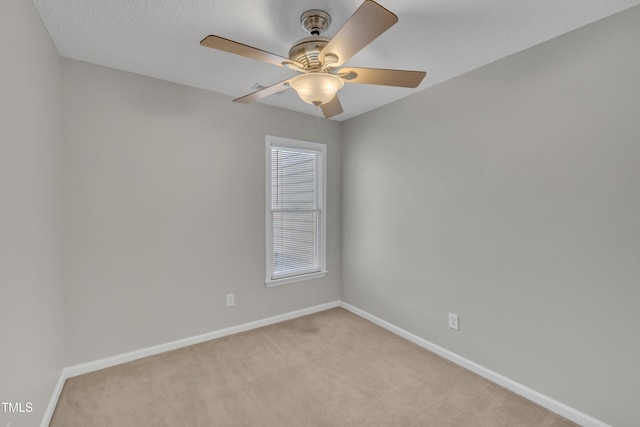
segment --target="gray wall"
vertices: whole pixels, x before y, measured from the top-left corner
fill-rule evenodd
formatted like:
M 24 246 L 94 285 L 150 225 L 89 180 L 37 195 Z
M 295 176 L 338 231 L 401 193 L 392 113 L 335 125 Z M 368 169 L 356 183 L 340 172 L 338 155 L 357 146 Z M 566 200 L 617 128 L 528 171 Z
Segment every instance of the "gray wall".
M 72 60 L 64 60 L 64 175 L 66 299 L 66 364 L 72 365 L 151 346 L 339 299 L 340 267 L 340 124 L 267 106 L 233 104 L 228 97 Z M 265 288 L 265 134 L 328 144 L 328 277 L 271 288 Z M 225 308 L 225 294 L 235 293 L 236 307 Z
M 575 408 L 617 426 L 640 425 L 637 403 L 640 309 L 640 83 L 640 6 L 606 19 L 344 123 L 343 135 L 342 290 L 343 300 Z M 460 314 L 460 332 L 447 329 L 447 312 Z
M 39 425 L 64 363 L 61 213 L 61 150 L 62 146 L 61 91 L 61 61 L 32 3 L 24 0 L 2 0 L 0 6 L 0 186 L 0 402 L 33 403 L 33 413 L 9 414 L 0 409 L 0 425 L 4 427 L 10 422 L 13 427 Z

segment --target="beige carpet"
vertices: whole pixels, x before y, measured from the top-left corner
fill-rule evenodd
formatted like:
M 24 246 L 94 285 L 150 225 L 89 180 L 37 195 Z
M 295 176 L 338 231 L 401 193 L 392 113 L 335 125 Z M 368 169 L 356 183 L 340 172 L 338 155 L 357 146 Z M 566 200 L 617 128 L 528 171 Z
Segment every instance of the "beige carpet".
M 174 427 L 237 426 L 488 426 L 573 426 L 577 425 L 340 308 L 188 347 L 72 378 L 66 381 L 50 426 L 59 427 L 127 426 L 170 426 Z

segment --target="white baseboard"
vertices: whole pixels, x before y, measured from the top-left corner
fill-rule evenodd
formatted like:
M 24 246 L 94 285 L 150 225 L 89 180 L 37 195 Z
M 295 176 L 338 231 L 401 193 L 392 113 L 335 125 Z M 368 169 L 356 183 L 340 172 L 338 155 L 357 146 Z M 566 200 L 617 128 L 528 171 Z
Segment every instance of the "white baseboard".
M 340 301 L 336 301 L 327 303 L 255 321 L 199 335 L 170 342 L 98 360 L 73 366 L 66 368 L 68 377 L 72 377 L 150 356 L 196 344 L 222 337 L 277 323 L 299 317 L 334 308 L 339 306 Z
M 63 369 L 42 421 L 41 427 L 48 427 L 57 403 L 65 381 L 68 378 L 91 372 L 154 355 L 234 334 L 274 324 L 337 307 L 341 304 L 339 300 L 259 320 L 179 340 L 113 356 L 82 364 L 67 367 Z
M 62 369 L 57 383 L 54 389 L 52 396 L 46 409 L 41 423 L 41 427 L 48 427 L 50 423 L 52 417 L 66 379 L 67 377 L 65 373 L 67 368 Z
M 580 411 L 566 405 L 504 376 L 488 369 L 457 354 L 445 349 L 403 329 L 347 303 L 340 301 L 341 307 L 369 321 L 426 349 L 443 357 L 448 360 L 485 378 L 515 393 L 546 408 L 551 411 L 585 427 L 611 427 L 611 426 Z

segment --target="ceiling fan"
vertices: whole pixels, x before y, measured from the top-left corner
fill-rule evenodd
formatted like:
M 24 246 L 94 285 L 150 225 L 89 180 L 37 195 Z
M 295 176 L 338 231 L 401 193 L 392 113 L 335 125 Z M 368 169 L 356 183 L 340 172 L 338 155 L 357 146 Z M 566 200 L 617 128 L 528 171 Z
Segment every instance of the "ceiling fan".
M 209 35 L 199 43 L 203 46 L 258 60 L 297 71 L 301 74 L 280 82 L 234 100 L 234 102 L 249 103 L 285 90 L 290 87 L 294 89 L 302 100 L 321 109 L 327 119 L 343 112 L 337 93 L 343 86 L 345 82 L 414 88 L 418 86 L 427 73 L 420 71 L 394 70 L 385 69 L 342 67 L 350 58 L 396 23 L 398 20 L 397 16 L 372 0 L 366 0 L 362 4 L 331 40 L 320 35 L 330 27 L 331 17 L 323 10 L 310 10 L 302 14 L 300 19 L 303 29 L 310 35 L 294 43 L 289 52 L 289 59 L 250 46 L 214 35 Z

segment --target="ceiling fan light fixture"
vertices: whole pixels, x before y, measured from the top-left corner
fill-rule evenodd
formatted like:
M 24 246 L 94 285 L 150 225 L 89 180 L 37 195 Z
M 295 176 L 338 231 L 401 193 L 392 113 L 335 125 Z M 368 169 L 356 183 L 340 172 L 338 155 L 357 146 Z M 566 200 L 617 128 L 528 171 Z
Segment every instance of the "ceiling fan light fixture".
M 290 81 L 290 86 L 297 92 L 299 96 L 304 102 L 318 106 L 327 103 L 333 99 L 338 91 L 344 86 L 344 81 L 338 76 L 331 74 L 319 72 L 313 72 L 311 73 L 303 74 L 293 77 Z

